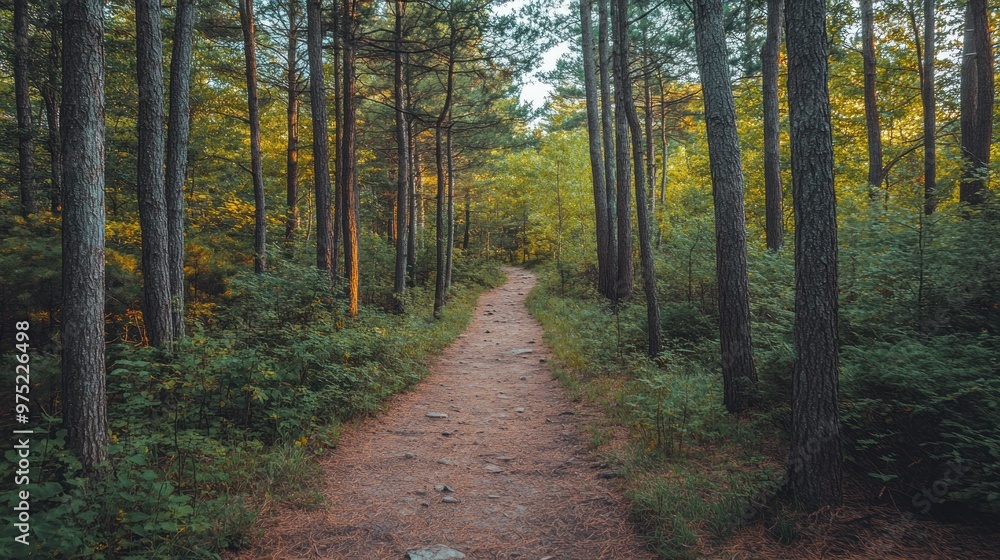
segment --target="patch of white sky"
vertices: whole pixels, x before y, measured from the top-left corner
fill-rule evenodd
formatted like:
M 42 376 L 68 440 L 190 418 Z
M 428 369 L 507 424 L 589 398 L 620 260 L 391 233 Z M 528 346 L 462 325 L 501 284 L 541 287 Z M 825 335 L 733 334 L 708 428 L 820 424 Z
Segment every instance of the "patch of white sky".
M 541 78 L 542 74 L 554 70 L 560 57 L 569 52 L 571 48 L 570 40 L 559 40 L 552 46 L 542 53 L 539 66 L 524 79 L 520 94 L 520 100 L 524 103 L 530 104 L 533 108 L 540 108 L 549 98 L 554 89 L 552 85 L 544 82 Z M 503 4 L 495 9 L 497 14 L 504 15 L 519 11 L 525 6 L 532 4 L 534 0 L 512 0 Z M 567 15 L 571 9 L 571 2 L 567 0 L 558 0 L 558 4 L 550 10 L 552 14 Z

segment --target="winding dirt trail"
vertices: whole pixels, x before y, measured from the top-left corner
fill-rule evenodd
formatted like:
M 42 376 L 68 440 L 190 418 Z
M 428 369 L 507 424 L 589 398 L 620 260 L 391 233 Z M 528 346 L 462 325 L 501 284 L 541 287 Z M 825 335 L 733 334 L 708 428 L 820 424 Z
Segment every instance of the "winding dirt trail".
M 276 525 L 269 526 L 257 549 L 244 552 L 238 558 L 402 559 L 407 551 L 442 543 L 474 559 L 515 558 L 536 560 L 651 559 L 656 557 L 642 546 L 627 519 L 627 510 L 604 466 L 588 453 L 580 430 L 587 412 L 570 402 L 552 376 L 540 326 L 528 313 L 524 301 L 536 278 L 522 269 L 506 268 L 507 284 L 482 295 L 470 327 L 435 362 L 428 377 L 412 391 L 395 397 L 389 411 L 348 430 L 324 460 L 326 507 L 319 511 L 280 511 Z

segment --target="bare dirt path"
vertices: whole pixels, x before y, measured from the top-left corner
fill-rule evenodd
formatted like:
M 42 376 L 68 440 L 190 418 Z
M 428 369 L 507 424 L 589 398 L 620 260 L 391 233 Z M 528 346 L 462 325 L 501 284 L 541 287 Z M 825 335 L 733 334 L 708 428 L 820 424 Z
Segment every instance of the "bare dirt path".
M 656 557 L 640 545 L 613 480 L 599 477 L 608 470 L 587 452 L 581 428 L 587 412 L 570 402 L 552 377 L 541 329 L 525 308 L 526 295 L 535 284 L 535 276 L 521 269 L 506 268 L 508 283 L 481 296 L 471 326 L 437 360 L 430 375 L 411 392 L 397 396 L 388 412 L 348 430 L 324 461 L 327 507 L 319 511 L 285 511 L 266 532 L 259 549 L 247 551 L 240 558 L 401 559 L 407 550 L 445 544 L 472 559 L 515 558 L 536 560 L 649 559 Z

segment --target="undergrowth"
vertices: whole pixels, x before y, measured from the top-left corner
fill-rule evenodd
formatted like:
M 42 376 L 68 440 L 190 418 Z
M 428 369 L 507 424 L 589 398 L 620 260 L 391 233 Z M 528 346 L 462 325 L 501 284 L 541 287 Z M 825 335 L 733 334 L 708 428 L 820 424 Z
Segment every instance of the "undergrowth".
M 241 274 L 228 279 L 223 301 L 170 353 L 123 343 L 109 346 L 107 380 L 111 437 L 110 456 L 102 478 L 89 482 L 74 455 L 67 450 L 60 419 L 48 415 L 34 425 L 31 472 L 31 543 L 35 556 L 50 558 L 217 558 L 220 551 L 247 546 L 265 504 L 280 501 L 303 507 L 321 506 L 316 455 L 336 443 L 344 421 L 378 411 L 386 397 L 409 387 L 425 376 L 427 357 L 440 351 L 467 325 L 479 291 L 502 283 L 503 275 L 494 265 L 467 260 L 456 262 L 455 285 L 441 319 L 435 322 L 430 315 L 433 293 L 421 286 L 410 291 L 407 315 L 392 315 L 373 305 L 364 306 L 358 318 L 347 318 L 343 301 L 330 295 L 326 275 L 310 267 L 281 263 L 268 275 Z M 36 387 L 59 387 L 59 356 L 39 354 L 32 362 Z M 14 526 L 6 524 L 0 538 L 0 557 L 11 557 L 25 547 L 13 547 Z M 10 450 L 0 475 L 10 481 L 17 463 Z M 4 505 L 11 512 L 15 501 Z

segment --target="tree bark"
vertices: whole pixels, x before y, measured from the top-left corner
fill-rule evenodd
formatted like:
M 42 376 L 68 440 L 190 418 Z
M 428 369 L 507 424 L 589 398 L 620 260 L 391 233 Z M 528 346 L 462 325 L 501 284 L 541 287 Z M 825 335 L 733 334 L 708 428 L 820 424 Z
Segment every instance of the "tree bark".
M 721 0 L 696 0 L 694 4 L 697 51 L 704 101 L 715 211 L 720 334 L 725 404 L 730 413 L 741 412 L 750 406 L 757 376 L 752 356 L 742 162 L 739 145 L 734 102 L 729 76 L 729 67 Z
M 420 172 L 414 152 L 416 148 L 413 131 L 413 119 L 408 117 L 408 140 L 410 144 L 408 152 L 410 172 L 408 176 L 408 186 L 409 192 L 408 205 L 407 265 L 409 281 L 411 286 L 415 285 L 415 274 L 417 242 L 416 244 L 417 231 L 416 199 L 417 195 L 416 186 L 416 177 Z M 408 84 L 410 80 L 409 69 L 409 64 L 407 64 L 407 85 L 406 89 L 407 95 L 407 108 L 411 107 Z
M 166 152 L 166 196 L 169 255 L 168 259 L 173 336 L 178 339 L 184 336 L 185 295 L 184 276 L 185 238 L 185 205 L 183 188 L 187 172 L 190 119 L 190 89 L 196 0 L 178 0 L 176 6 L 174 34 L 170 67 L 169 112 Z
M 614 0 L 611 9 L 612 24 L 615 30 L 612 54 L 612 67 L 615 92 L 614 122 L 615 132 L 615 155 L 617 202 L 617 240 L 618 254 L 615 301 L 629 299 L 633 290 L 632 249 L 630 167 L 628 119 L 623 102 L 622 93 L 630 79 L 628 60 L 627 25 L 628 17 L 627 11 L 620 11 L 621 6 L 619 0 Z M 626 40 L 622 42 L 619 28 L 624 25 Z M 635 163 L 641 166 L 641 160 Z M 644 188 L 641 184 L 636 188 Z
M 167 211 L 164 178 L 165 151 L 164 134 L 165 114 L 162 51 L 161 13 L 159 0 L 136 0 L 136 60 L 139 91 L 138 108 L 138 167 L 137 171 L 143 283 L 143 318 L 150 345 L 159 347 L 171 345 L 173 337 L 173 326 L 170 301 L 169 246 L 167 226 Z
M 338 3 L 334 2 L 333 19 L 334 108 L 334 139 L 335 143 L 334 168 L 334 190 L 333 194 L 334 206 L 332 243 L 331 252 L 331 273 L 335 286 L 338 282 L 339 270 L 338 261 L 340 257 L 341 236 L 343 231 L 343 191 L 340 187 L 343 167 L 342 157 L 343 139 L 343 97 L 341 84 L 342 78 L 342 51 L 341 44 L 343 35 L 341 17 L 342 10 L 337 8 Z
M 452 140 L 452 127 L 450 124 L 446 132 L 447 172 L 447 216 L 448 228 L 446 252 L 446 266 L 445 283 L 446 295 L 452 284 L 453 257 L 454 249 L 455 220 L 454 203 L 454 156 Z M 449 114 L 449 123 L 451 123 L 451 117 Z
M 286 221 L 285 244 L 292 245 L 299 224 L 298 199 L 298 151 L 299 133 L 298 128 L 299 100 L 298 37 L 300 24 L 299 0 L 287 0 L 288 18 L 288 40 L 286 53 L 287 75 L 287 96 L 286 117 L 287 139 L 286 162 Z
M 961 80 L 961 139 L 965 165 L 960 191 L 960 201 L 978 205 L 984 201 L 984 192 L 988 184 L 987 176 L 992 135 L 992 121 L 994 101 L 994 74 L 992 45 L 989 30 L 988 0 L 969 0 L 966 9 Z
M 797 503 L 809 509 L 838 504 L 842 500 L 838 399 L 838 350 L 837 327 L 838 316 L 836 203 L 833 178 L 833 153 L 828 86 L 826 15 L 825 0 L 800 0 L 787 3 L 788 96 L 790 119 L 792 176 L 796 245 L 795 361 L 793 366 L 791 447 L 788 482 Z
M 868 180 L 869 197 L 873 199 L 877 197 L 877 192 L 882 180 L 882 145 L 876 87 L 877 69 L 874 39 L 874 18 L 872 0 L 861 0 L 862 46 L 862 51 L 864 70 L 864 102 L 865 108 L 869 163 Z
M 15 98 L 18 134 L 19 176 L 21 207 L 21 214 L 25 217 L 37 212 L 37 197 L 34 173 L 34 133 L 32 119 L 32 110 L 28 77 L 28 70 L 30 62 L 28 0 L 14 0 L 14 74 Z
M 604 179 L 607 213 L 607 228 L 609 233 L 608 254 L 608 274 L 609 278 L 608 297 L 614 302 L 618 301 L 618 258 L 619 253 L 617 233 L 618 229 L 616 155 L 612 117 L 611 68 L 612 64 L 610 50 L 610 25 L 609 0 L 597 0 L 599 16 L 598 39 L 598 58 L 599 82 L 601 98 L 601 137 L 603 146 L 604 168 Z
M 784 240 L 783 215 L 783 193 L 780 166 L 780 122 L 778 88 L 780 50 L 782 38 L 784 0 L 767 0 L 767 32 L 761 55 L 762 69 L 764 156 L 765 208 L 765 225 L 766 245 L 769 250 L 777 252 L 782 248 Z
M 592 24 L 592 0 L 581 0 L 580 5 L 585 87 L 590 160 L 595 212 L 598 271 L 598 291 L 609 299 L 613 298 L 615 276 L 609 262 L 611 251 L 612 235 L 608 225 L 608 205 L 604 163 L 601 149 L 602 137 L 601 132 L 600 109 L 598 97 L 597 70 Z
M 409 150 L 410 145 L 408 123 L 405 111 L 404 81 L 403 22 L 405 15 L 405 0 L 395 0 L 394 59 L 394 93 L 397 152 L 396 235 L 394 282 L 393 291 L 397 313 L 405 312 L 404 295 L 406 284 L 408 237 L 407 233 L 409 201 L 408 197 L 410 185 Z
M 617 68 L 625 69 L 625 80 L 616 81 L 616 112 L 619 108 L 627 119 L 627 133 L 618 137 L 620 147 L 623 139 L 627 145 L 629 132 L 631 136 L 632 156 L 634 160 L 634 185 L 636 196 L 637 221 L 639 230 L 640 256 L 647 312 L 648 356 L 653 357 L 657 356 L 663 351 L 655 274 L 655 267 L 650 230 L 650 209 L 646 199 L 647 193 L 647 185 L 643 160 L 644 156 L 641 127 L 634 101 L 631 82 L 627 75 L 628 61 L 628 0 L 616 0 L 617 7 L 614 22 L 614 37 L 616 53 L 621 53 L 617 59 L 621 66 L 616 68 L 616 76 L 620 75 Z M 617 168 L 623 175 L 628 168 L 626 154 L 625 165 Z M 627 174 L 623 182 L 627 193 Z M 620 182 L 619 189 L 623 186 Z
M 435 318 L 440 318 L 440 312 L 445 303 L 447 291 L 447 262 L 448 255 L 445 247 L 448 237 L 448 233 L 445 227 L 447 177 L 446 173 L 443 135 L 450 116 L 454 90 L 455 53 L 457 33 L 453 23 L 449 18 L 450 35 L 448 47 L 448 62 L 444 105 L 435 124 L 435 158 L 437 178 L 436 239 L 436 266 L 435 297 L 433 314 Z
M 239 0 L 239 11 L 244 44 L 245 64 L 251 147 L 251 170 L 255 201 L 254 268 L 257 274 L 263 273 L 266 268 L 266 211 L 262 169 L 260 120 L 257 87 L 257 69 L 255 39 L 255 23 L 253 11 L 253 0 Z
M 329 145 L 322 46 L 323 36 L 321 0 L 307 0 L 307 53 L 310 72 L 309 79 L 313 142 L 314 193 L 317 231 L 317 268 L 328 271 L 332 277 L 334 273 L 333 233 L 330 171 L 329 166 Z
M 93 473 L 101 462 L 107 459 L 107 448 L 109 444 L 105 376 L 104 306 L 105 292 L 105 217 L 104 194 L 105 115 L 104 98 L 104 3 L 100 0 L 65 0 L 62 5 L 64 28 L 63 87 L 74 94 L 64 97 L 62 114 L 64 207 L 62 217 L 62 377 L 63 423 L 67 430 L 67 446 L 76 452 L 85 470 Z
M 50 37 L 50 48 L 48 54 L 48 64 L 46 84 L 42 92 L 45 104 L 48 130 L 48 146 L 51 161 L 50 172 L 50 211 L 55 214 L 61 212 L 62 206 L 62 158 L 60 128 L 61 96 L 60 71 L 62 26 L 59 11 L 59 2 L 54 0 L 48 1 L 49 15 L 47 24 Z
M 349 313 L 352 317 L 358 314 L 359 287 L 359 240 L 357 176 L 356 161 L 356 73 L 355 60 L 357 47 L 355 35 L 357 23 L 357 0 L 344 0 L 342 25 L 343 73 L 343 114 L 340 163 L 344 166 L 338 170 L 338 187 L 342 192 L 343 207 L 342 211 L 345 267 Z
M 935 58 L 936 54 L 935 21 L 935 0 L 924 0 L 924 7 L 923 53 L 921 79 L 921 95 L 923 114 L 924 148 L 924 210 L 926 215 L 931 215 L 936 211 L 937 203 L 936 170 L 936 109 L 935 86 Z

